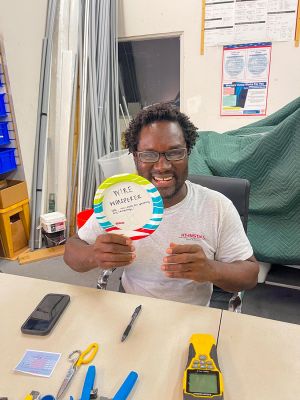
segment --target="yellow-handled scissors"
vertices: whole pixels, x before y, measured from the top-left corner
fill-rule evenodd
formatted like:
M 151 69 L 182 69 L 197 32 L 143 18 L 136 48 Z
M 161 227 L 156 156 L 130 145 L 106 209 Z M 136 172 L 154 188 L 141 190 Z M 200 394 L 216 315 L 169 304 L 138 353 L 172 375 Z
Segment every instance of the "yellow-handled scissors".
M 83 364 L 87 364 L 91 362 L 94 358 L 98 350 L 98 343 L 91 343 L 87 348 L 87 349 L 81 352 L 80 350 L 76 350 L 70 353 L 68 357 L 68 361 L 72 362 L 72 366 L 68 370 L 66 375 L 58 392 L 56 398 L 57 400 L 61 398 L 64 393 L 69 386 L 78 368 Z
M 26 396 L 24 399 L 25 400 L 34 400 L 39 398 L 40 394 L 38 391 L 31 391 L 31 393 L 27 395 Z

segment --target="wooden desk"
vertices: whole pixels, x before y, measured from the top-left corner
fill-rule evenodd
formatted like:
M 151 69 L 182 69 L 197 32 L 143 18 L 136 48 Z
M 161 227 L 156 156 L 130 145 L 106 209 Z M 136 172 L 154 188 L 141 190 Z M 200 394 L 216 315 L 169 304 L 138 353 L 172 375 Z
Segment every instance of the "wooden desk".
M 130 398 L 136 400 L 182 400 L 182 378 L 187 359 L 189 338 L 192 333 L 211 333 L 217 338 L 221 314 L 220 310 L 112 292 L 105 292 L 99 290 L 28 278 L 0 273 L 0 313 L 1 317 L 0 340 L 0 396 L 7 396 L 9 400 L 21 400 L 32 390 L 37 390 L 44 394 L 56 394 L 70 364 L 67 360 L 68 353 L 76 349 L 85 349 L 90 342 L 99 342 L 99 351 L 92 363 L 97 366 L 95 387 L 99 387 L 99 395 L 112 397 L 129 372 L 133 369 L 139 373 L 139 379 Z M 72 297 L 70 304 L 50 334 L 44 337 L 21 334 L 20 327 L 44 295 L 51 292 L 68 294 Z M 62 356 L 50 379 L 17 373 L 13 370 L 27 349 L 61 352 Z M 71 393 L 77 400 L 80 395 L 87 367 L 83 366 L 78 371 L 65 398 L 69 399 Z M 121 344 L 121 336 L 135 308 L 141 303 L 143 308 L 127 340 Z
M 218 343 L 219 364 L 224 376 L 225 400 L 291 400 L 300 399 L 300 325 L 296 325 L 282 322 L 224 311 L 222 317 Z

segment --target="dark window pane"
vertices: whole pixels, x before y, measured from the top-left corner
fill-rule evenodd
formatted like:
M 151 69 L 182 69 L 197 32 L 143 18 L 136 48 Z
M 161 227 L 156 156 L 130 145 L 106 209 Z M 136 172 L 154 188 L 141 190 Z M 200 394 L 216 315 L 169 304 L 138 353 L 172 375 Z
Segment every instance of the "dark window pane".
M 134 116 L 138 110 L 152 104 L 164 101 L 173 103 L 180 107 L 180 37 L 174 37 L 172 38 L 154 39 L 148 40 L 119 42 L 119 71 L 120 93 L 120 101 L 124 110 L 126 107 L 122 101 L 124 96 L 126 101 L 130 116 Z

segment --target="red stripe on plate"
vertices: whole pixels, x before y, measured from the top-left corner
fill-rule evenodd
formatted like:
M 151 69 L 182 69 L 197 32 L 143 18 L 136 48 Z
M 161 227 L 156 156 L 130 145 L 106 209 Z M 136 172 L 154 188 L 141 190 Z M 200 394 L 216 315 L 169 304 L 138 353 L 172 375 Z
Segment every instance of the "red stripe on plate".
M 141 228 L 140 229 L 136 229 L 135 231 L 140 232 L 142 232 L 151 234 L 155 231 L 153 230 Z
M 108 232 L 116 230 L 120 230 L 120 229 L 116 227 L 113 227 L 105 229 L 106 232 Z
M 135 240 L 137 240 L 148 237 L 150 235 L 143 235 L 141 236 L 131 236 L 130 239 Z

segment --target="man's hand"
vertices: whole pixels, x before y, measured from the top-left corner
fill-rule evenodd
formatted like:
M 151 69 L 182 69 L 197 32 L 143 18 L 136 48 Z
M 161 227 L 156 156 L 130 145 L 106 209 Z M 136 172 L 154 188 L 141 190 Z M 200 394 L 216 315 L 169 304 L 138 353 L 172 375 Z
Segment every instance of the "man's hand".
M 213 269 L 202 248 L 200 245 L 178 245 L 172 242 L 166 251 L 169 255 L 163 259 L 164 264 L 160 267 L 165 273 L 165 275 L 171 278 L 175 278 L 188 279 L 200 282 L 212 281 L 213 277 Z
M 98 236 L 92 250 L 94 259 L 95 265 L 103 269 L 107 269 L 115 267 L 122 267 L 127 265 L 133 262 L 136 256 L 134 252 L 135 248 L 132 244 L 132 240 L 126 237 L 114 234 L 104 234 Z
M 166 251 L 168 256 L 164 257 L 161 268 L 167 277 L 193 280 L 199 282 L 210 282 L 228 292 L 234 292 L 252 288 L 256 285 L 259 268 L 257 261 L 253 255 L 246 260 L 239 260 L 231 262 L 222 262 L 208 259 L 200 245 L 178 245 L 172 242 Z
M 136 256 L 134 252 L 135 248 L 132 244 L 132 240 L 126 237 L 114 234 L 103 234 L 98 236 L 94 244 L 88 244 L 79 238 L 78 234 L 76 234 L 68 239 L 65 246 L 64 261 L 74 270 L 78 272 L 85 272 L 98 267 L 105 269 L 109 269 L 115 267 L 121 267 L 132 263 Z

